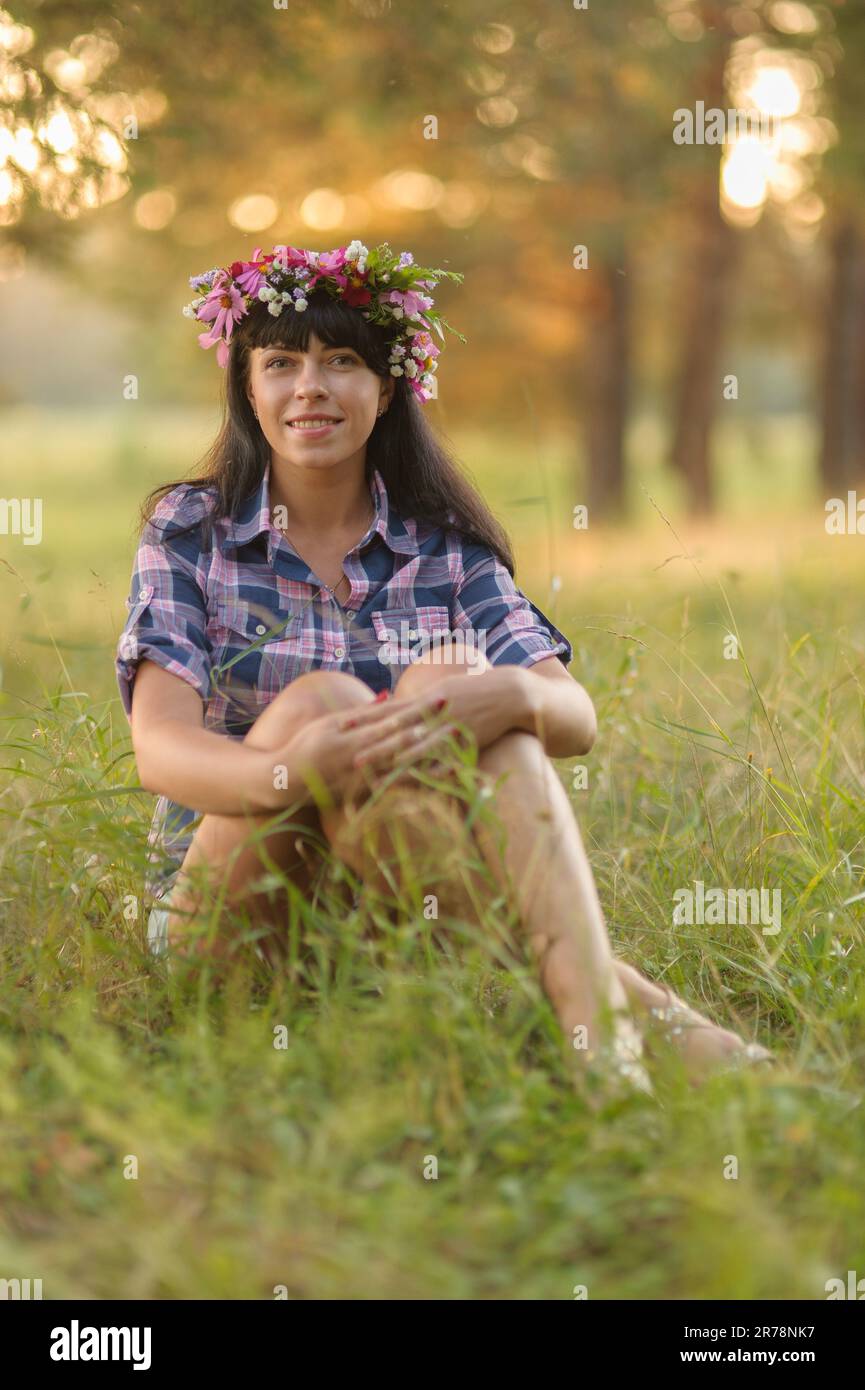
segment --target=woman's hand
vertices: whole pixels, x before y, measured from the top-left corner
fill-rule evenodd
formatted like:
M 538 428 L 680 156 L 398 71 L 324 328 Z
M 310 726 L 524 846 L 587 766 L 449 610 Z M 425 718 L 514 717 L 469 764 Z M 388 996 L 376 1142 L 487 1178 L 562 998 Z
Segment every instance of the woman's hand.
M 445 728 L 457 733 L 464 731 L 476 741 L 480 750 L 511 729 L 529 728 L 529 700 L 524 671 L 519 667 L 506 666 L 472 675 L 465 673 L 445 677 L 433 683 L 419 696 L 342 712 L 338 716 L 338 727 L 364 734 L 364 739 L 354 758 L 356 766 L 382 770 L 390 766 L 393 756 L 400 751 L 406 722 L 446 720 Z
M 318 782 L 338 802 L 371 784 L 370 772 L 407 767 L 440 747 L 453 729 L 439 713 L 429 708 L 430 702 L 399 701 L 399 707 L 376 704 L 354 712 L 355 728 L 347 711 L 326 714 L 303 724 L 287 743 L 272 753 L 274 766 L 281 764 L 292 767 L 314 792 Z M 387 732 L 377 743 L 378 756 L 373 770 L 357 760 L 368 747 L 375 735 L 376 722 L 364 717 L 374 713 L 387 716 Z

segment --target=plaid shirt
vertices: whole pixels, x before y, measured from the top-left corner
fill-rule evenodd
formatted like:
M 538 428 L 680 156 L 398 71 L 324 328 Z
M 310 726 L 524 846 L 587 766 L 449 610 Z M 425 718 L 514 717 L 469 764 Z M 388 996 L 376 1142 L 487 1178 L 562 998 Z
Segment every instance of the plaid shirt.
M 116 673 L 126 717 L 131 718 L 132 686 L 138 662 L 145 657 L 192 685 L 204 703 L 204 727 L 240 739 L 277 694 L 299 675 L 316 668 L 354 673 L 374 692 L 393 687 L 402 669 L 440 634 L 464 645 L 467 662 L 480 649 L 492 665 L 530 665 L 554 653 L 566 664 L 573 658 L 570 642 L 514 584 L 511 575 L 491 549 L 452 530 L 399 516 L 389 503 L 383 477 L 375 469 L 370 490 L 376 513 L 367 532 L 342 562 L 352 590 L 342 605 L 331 596 L 269 519 L 269 464 L 258 489 L 244 502 L 237 519 L 223 518 L 214 524 L 211 544 L 203 549 L 199 523 L 209 506 L 208 489 L 183 483 L 160 500 L 138 546 L 127 605 L 129 614 L 117 645 Z M 178 871 L 201 814 L 160 795 L 148 839 L 151 866 L 150 886 L 165 892 Z

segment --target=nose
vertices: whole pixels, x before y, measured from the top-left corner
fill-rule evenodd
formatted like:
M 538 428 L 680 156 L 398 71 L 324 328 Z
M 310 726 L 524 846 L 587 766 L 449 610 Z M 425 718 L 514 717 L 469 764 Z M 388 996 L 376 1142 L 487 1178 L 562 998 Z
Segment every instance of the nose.
M 326 395 L 327 391 L 322 378 L 322 367 L 308 354 L 304 354 L 302 358 L 302 364 L 295 388 L 296 394 L 301 397 Z

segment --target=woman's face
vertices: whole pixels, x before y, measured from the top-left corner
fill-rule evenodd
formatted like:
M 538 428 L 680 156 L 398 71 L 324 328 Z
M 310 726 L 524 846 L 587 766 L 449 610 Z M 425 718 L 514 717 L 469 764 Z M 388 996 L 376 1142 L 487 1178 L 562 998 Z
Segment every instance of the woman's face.
M 346 461 L 360 453 L 361 461 L 379 409 L 388 406 L 395 388 L 395 379 L 382 380 L 366 364 L 363 358 L 352 348 L 326 347 L 315 333 L 310 334 L 308 352 L 278 347 L 256 348 L 250 351 L 250 375 L 247 393 L 275 457 L 302 466 L 319 466 Z M 330 421 L 322 427 L 299 423 L 301 417 L 326 418 Z

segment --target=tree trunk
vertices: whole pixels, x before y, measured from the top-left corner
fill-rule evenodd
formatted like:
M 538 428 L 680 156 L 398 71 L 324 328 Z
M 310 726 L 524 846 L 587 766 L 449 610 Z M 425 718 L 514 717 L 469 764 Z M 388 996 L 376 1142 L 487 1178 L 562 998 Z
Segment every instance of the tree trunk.
M 831 240 L 831 281 L 826 306 L 822 393 L 822 439 L 820 457 L 820 476 L 828 495 L 846 497 L 846 490 L 855 488 L 865 476 L 865 245 L 854 218 L 848 215 L 838 226 Z
M 695 249 L 691 281 L 686 293 L 685 317 L 681 341 L 681 358 L 676 397 L 672 464 L 686 481 L 689 505 L 694 513 L 711 512 L 714 502 L 710 441 L 717 405 L 722 399 L 721 351 L 736 248 L 735 234 L 721 214 L 715 177 L 703 185 L 698 201 Z
M 587 494 L 590 520 L 622 512 L 624 508 L 625 474 L 625 438 L 630 390 L 630 288 L 627 257 L 623 254 L 592 268 L 594 309 L 587 359 L 586 452 L 588 469 Z
M 674 430 L 670 461 L 686 482 L 689 506 L 693 513 L 711 512 L 714 502 L 710 441 L 717 403 L 722 399 L 720 359 L 736 244 L 734 233 L 721 214 L 718 183 L 718 162 L 710 153 L 708 166 L 694 189 L 693 247 L 690 259 L 690 276 L 686 275 L 683 290 L 684 315 L 680 339 L 681 354 L 674 406 Z M 703 24 L 713 39 L 707 62 L 700 72 L 694 94 L 705 101 L 705 107 L 727 109 L 727 67 L 732 41 L 726 6 L 715 0 L 702 0 L 699 9 Z

